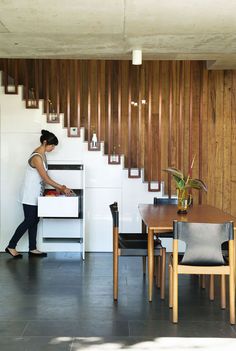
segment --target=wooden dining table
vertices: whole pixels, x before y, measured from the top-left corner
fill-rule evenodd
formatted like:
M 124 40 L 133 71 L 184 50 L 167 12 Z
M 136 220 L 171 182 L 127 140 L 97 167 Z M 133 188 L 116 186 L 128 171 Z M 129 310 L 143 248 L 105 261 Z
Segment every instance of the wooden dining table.
M 173 232 L 173 220 L 197 223 L 223 223 L 229 221 L 234 221 L 234 235 L 236 232 L 236 218 L 226 213 L 219 209 L 209 205 L 194 205 L 188 208 L 187 214 L 177 214 L 177 205 L 158 204 L 160 205 L 144 204 L 140 204 L 138 207 L 142 221 L 143 226 L 144 230 L 148 233 L 148 291 L 149 301 L 152 301 L 153 282 L 154 264 L 154 234 L 157 235 L 157 233 L 166 232 Z M 236 247 L 235 249 L 235 260 L 236 258 Z

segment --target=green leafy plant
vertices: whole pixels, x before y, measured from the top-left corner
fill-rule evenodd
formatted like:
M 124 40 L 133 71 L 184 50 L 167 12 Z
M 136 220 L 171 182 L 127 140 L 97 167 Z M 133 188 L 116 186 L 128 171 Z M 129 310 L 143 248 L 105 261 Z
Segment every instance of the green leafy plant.
M 190 177 L 190 173 L 193 167 L 195 159 L 195 156 L 194 156 L 192 161 L 189 174 L 186 177 L 183 172 L 178 169 L 173 167 L 169 167 L 163 170 L 166 172 L 172 175 L 173 179 L 174 179 L 176 184 L 176 188 L 180 190 L 186 190 L 190 188 L 207 191 L 207 187 L 205 183 L 202 180 Z

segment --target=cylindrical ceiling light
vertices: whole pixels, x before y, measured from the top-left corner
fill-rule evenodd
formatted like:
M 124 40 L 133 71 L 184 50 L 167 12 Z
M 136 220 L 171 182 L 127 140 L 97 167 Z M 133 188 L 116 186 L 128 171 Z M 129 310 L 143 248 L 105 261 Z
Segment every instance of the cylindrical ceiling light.
M 137 50 L 133 50 L 132 53 L 132 64 L 135 65 L 141 65 L 142 63 L 142 50 L 136 49 Z

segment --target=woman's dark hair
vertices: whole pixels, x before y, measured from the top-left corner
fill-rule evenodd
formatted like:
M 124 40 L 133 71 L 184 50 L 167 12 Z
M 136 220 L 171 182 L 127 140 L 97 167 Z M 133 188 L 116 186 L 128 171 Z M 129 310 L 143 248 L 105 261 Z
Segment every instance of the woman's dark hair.
M 42 134 L 40 138 L 40 141 L 42 145 L 45 140 L 46 142 L 46 144 L 49 145 L 58 145 L 58 140 L 56 136 L 52 133 L 48 131 L 43 129 L 42 131 L 41 129 L 41 134 Z

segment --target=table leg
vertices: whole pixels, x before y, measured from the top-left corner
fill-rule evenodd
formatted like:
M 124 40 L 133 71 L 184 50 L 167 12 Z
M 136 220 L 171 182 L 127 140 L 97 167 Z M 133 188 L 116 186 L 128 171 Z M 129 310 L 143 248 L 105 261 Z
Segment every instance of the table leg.
M 234 229 L 234 267 L 235 281 L 236 283 L 236 229 Z M 235 283 L 235 287 L 236 289 L 236 285 Z
M 143 220 L 142 221 L 142 229 L 141 227 L 142 233 L 147 233 L 147 227 Z
M 153 301 L 152 300 L 153 283 L 154 265 L 154 230 L 150 229 L 148 229 L 148 284 L 149 302 Z

